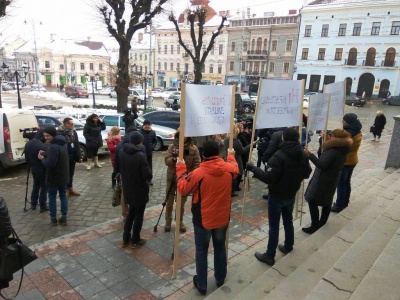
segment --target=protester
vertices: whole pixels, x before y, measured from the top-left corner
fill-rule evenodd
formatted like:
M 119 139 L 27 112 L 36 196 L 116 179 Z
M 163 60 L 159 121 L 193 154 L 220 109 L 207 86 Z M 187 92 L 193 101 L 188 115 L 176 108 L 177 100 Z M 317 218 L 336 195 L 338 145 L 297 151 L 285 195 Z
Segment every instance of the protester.
M 220 151 L 219 152 L 219 156 L 225 160 L 226 158 L 226 153 L 224 143 L 224 141 L 226 134 L 215 134 L 217 135 L 212 135 L 210 138 L 210 140 L 216 141 L 219 146 Z
M 58 132 L 66 138 L 69 157 L 69 174 L 70 178 L 69 182 L 67 186 L 67 195 L 78 196 L 81 194 L 73 189 L 73 179 L 75 171 L 75 166 L 77 162 L 82 164 L 82 156 L 80 148 L 78 136 L 76 131 L 74 127 L 74 122 L 72 118 L 67 117 L 63 121 L 63 125 L 58 126 Z
M 209 140 L 209 136 L 198 136 L 193 138 L 194 143 L 197 147 L 198 148 L 201 159 L 203 160 L 203 145 Z
M 113 169 L 113 171 L 111 175 L 112 183 L 112 187 L 113 189 L 116 185 L 116 174 L 114 170 L 115 156 L 116 147 L 121 141 L 120 129 L 117 126 L 113 126 L 109 132 L 108 133 L 107 144 L 108 150 L 109 148 L 111 162 Z
M 305 198 L 309 206 L 311 221 L 311 226 L 302 228 L 304 232 L 311 234 L 327 223 L 329 217 L 333 199 L 340 176 L 342 170 L 348 153 L 353 142 L 349 133 L 342 129 L 336 129 L 327 135 L 322 147 L 322 153 L 319 159 L 306 147 L 304 150 L 310 160 L 316 167 L 312 178 L 309 183 L 305 194 Z M 318 206 L 322 206 L 321 218 L 319 216 L 319 210 Z
M 30 168 L 32 174 L 33 180 L 33 185 L 31 193 L 31 209 L 35 211 L 39 202 L 40 208 L 40 214 L 49 210 L 47 204 L 47 198 L 46 175 L 46 168 L 43 164 L 38 158 L 38 154 L 40 150 L 44 151 L 48 150 L 44 143 L 45 141 L 43 134 L 43 130 L 39 130 L 36 134 L 34 138 L 26 143 L 24 152 L 26 161 Z
M 129 127 L 134 126 L 135 124 L 134 120 L 138 118 L 136 111 L 130 108 L 126 108 L 124 111 L 124 115 L 123 118 L 122 118 L 125 124 L 125 130 Z
M 86 123 L 84 127 L 83 133 L 86 140 L 87 154 L 87 170 L 90 170 L 93 165 L 96 167 L 102 168 L 99 163 L 97 154 L 99 148 L 103 146 L 103 142 L 102 138 L 101 131 L 106 129 L 106 124 L 99 118 L 97 114 L 92 114 L 86 119 Z
M 142 128 L 138 131 L 142 134 L 144 138 L 143 144 L 146 150 L 146 154 L 147 160 L 151 169 L 152 169 L 152 159 L 153 151 L 157 144 L 157 139 L 155 131 L 151 129 L 151 123 L 148 119 L 144 120 Z M 153 186 L 153 184 L 152 180 L 148 183 Z
M 219 146 L 217 142 L 210 140 L 204 144 L 203 151 L 204 160 L 199 167 L 187 175 L 187 168 L 184 160 L 178 159 L 176 165 L 176 176 L 178 179 L 178 190 L 181 195 L 186 196 L 193 192 L 192 207 L 194 234 L 196 250 L 196 274 L 193 278 L 193 284 L 203 296 L 207 293 L 208 261 L 208 252 L 210 239 L 212 238 L 214 251 L 214 274 L 216 281 L 218 287 L 222 286 L 226 277 L 227 271 L 227 261 L 225 243 L 227 230 L 230 217 L 231 193 L 231 184 L 232 178 L 239 174 L 238 165 L 235 160 L 235 152 L 232 148 L 228 150 L 227 163 L 219 155 Z
M 263 128 L 264 129 L 260 129 L 257 133 L 258 140 L 257 141 L 257 154 L 258 158 L 257 161 L 257 167 L 259 167 L 261 166 L 262 158 L 264 153 L 267 149 L 269 144 L 269 142 L 274 131 L 273 129 Z
M 146 204 L 149 200 L 149 185 L 146 183 L 152 179 L 152 174 L 151 169 L 141 146 L 143 142 L 144 138 L 142 134 L 136 131 L 129 133 L 129 143 L 125 143 L 119 154 L 119 158 L 118 162 L 119 166 L 124 194 L 124 202 L 129 205 L 129 212 L 125 222 L 123 237 L 122 247 L 127 247 L 131 242 L 131 248 L 137 248 L 145 244 L 147 240 L 140 238 Z
M 277 128 L 275 132 L 272 135 L 268 145 L 267 149 L 264 153 L 262 159 L 263 164 L 267 163 L 272 156 L 279 148 L 279 146 L 282 142 L 282 137 L 283 133 L 286 128 Z
M 67 185 L 69 181 L 69 158 L 66 138 L 62 135 L 57 135 L 57 130 L 53 127 L 46 127 L 43 131 L 44 137 L 50 146 L 46 153 L 43 151 L 39 151 L 38 157 L 47 169 L 46 186 L 47 185 L 51 223 L 52 226 L 57 226 L 57 205 L 56 203 L 57 191 L 59 195 L 61 203 L 61 216 L 58 221 L 62 225 L 67 225 L 68 201 L 66 194 Z
M 348 113 L 343 116 L 343 129 L 350 133 L 353 141 L 350 151 L 347 155 L 345 164 L 342 170 L 340 179 L 337 188 L 337 197 L 336 202 L 332 207 L 331 212 L 339 212 L 348 206 L 350 198 L 351 192 L 351 179 L 353 171 L 358 162 L 358 150 L 360 146 L 362 139 L 362 135 L 361 130 L 362 126 L 356 114 L 352 113 Z
M 177 111 L 179 110 L 179 105 L 176 98 L 175 98 L 172 105 L 171 106 L 172 110 Z
M 175 135 L 173 144 L 169 145 L 164 161 L 167 166 L 167 194 L 166 199 L 167 199 L 165 215 L 166 223 L 164 229 L 167 232 L 171 231 L 172 214 L 177 182 L 175 174 L 176 174 L 176 163 L 179 156 L 179 128 L 178 131 Z M 184 143 L 183 156 L 185 161 L 186 167 L 188 172 L 192 172 L 193 170 L 199 167 L 201 161 L 198 149 L 193 143 L 192 137 L 184 137 Z M 183 222 L 183 217 L 185 205 L 187 198 L 186 196 L 182 196 L 182 201 L 180 219 L 180 232 L 182 233 L 186 232 L 186 228 Z
M 251 161 L 247 165 L 247 170 L 254 173 L 256 178 L 268 184 L 269 189 L 268 206 L 269 232 L 269 238 L 266 253 L 255 252 L 255 256 L 258 260 L 271 266 L 275 263 L 276 248 L 278 247 L 280 251 L 286 254 L 293 250 L 294 240 L 293 216 L 292 216 L 295 200 L 295 196 L 301 185 L 301 182 L 310 175 L 312 170 L 307 156 L 303 151 L 299 142 L 299 132 L 293 128 L 287 128 L 282 135 L 282 142 L 277 150 L 268 161 L 267 168 L 265 172 L 259 168 L 255 167 Z M 284 244 L 278 244 L 279 236 L 280 218 L 282 214 L 282 218 L 285 234 L 285 239 Z
M 138 111 L 138 99 L 135 95 L 135 98 L 134 96 L 131 102 L 131 106 L 132 112 L 134 112 L 136 115 Z M 127 128 L 130 126 L 126 127 Z
M 374 136 L 373 141 L 380 141 L 381 135 L 384 128 L 386 124 L 386 118 L 382 110 L 378 110 L 376 113 L 376 115 L 374 123 L 372 127 L 371 126 L 371 131 Z

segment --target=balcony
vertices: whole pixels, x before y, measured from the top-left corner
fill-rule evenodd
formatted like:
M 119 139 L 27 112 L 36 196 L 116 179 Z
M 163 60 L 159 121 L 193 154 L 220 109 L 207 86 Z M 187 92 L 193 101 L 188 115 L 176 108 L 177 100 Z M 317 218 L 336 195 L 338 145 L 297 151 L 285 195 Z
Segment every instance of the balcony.
M 255 59 L 266 58 L 268 55 L 268 51 L 262 50 L 264 51 L 258 50 L 248 50 L 247 53 L 248 56 L 251 60 L 252 58 Z
M 182 57 L 187 59 L 188 57 L 189 59 L 189 54 L 185 53 L 184 54 L 183 52 Z

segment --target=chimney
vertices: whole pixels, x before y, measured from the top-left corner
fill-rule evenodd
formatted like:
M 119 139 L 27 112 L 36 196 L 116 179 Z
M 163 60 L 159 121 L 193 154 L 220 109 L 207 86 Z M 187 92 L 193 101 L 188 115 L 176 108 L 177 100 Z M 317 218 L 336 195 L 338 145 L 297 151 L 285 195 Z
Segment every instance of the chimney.
M 143 34 L 144 33 L 140 32 L 138 34 L 138 41 L 140 44 L 143 40 Z
M 295 9 L 290 9 L 289 11 L 289 15 L 296 15 L 297 14 L 297 10 Z

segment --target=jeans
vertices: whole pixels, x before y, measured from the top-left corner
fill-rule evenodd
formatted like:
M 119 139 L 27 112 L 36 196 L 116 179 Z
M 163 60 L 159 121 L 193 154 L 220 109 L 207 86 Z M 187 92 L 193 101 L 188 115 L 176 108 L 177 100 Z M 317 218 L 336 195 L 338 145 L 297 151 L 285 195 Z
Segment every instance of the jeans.
M 295 199 L 285 199 L 287 200 L 280 199 L 275 196 L 270 194 L 268 200 L 268 207 L 269 229 L 269 237 L 266 254 L 271 257 L 275 257 L 276 251 L 279 241 L 279 232 L 280 218 L 282 214 L 282 217 L 285 234 L 285 240 L 284 245 L 286 249 L 290 251 L 293 249 L 294 241 L 294 234 L 293 219 L 292 215 L 295 201 Z
M 351 190 L 351 178 L 355 165 L 348 165 L 343 167 L 340 178 L 337 188 L 337 193 L 336 206 L 339 208 L 344 208 L 348 206 L 350 198 Z
M 61 210 L 62 216 L 67 216 L 68 210 L 68 200 L 66 194 L 66 192 L 67 188 L 66 185 L 59 187 L 52 187 L 48 186 L 47 188 L 48 192 L 49 205 L 50 217 L 55 218 L 56 218 L 57 214 L 57 206 L 56 201 L 57 193 L 58 191 L 61 203 Z
M 126 243 L 127 242 L 131 239 L 132 243 L 134 244 L 139 242 L 140 238 L 140 232 L 142 228 L 143 221 L 145 209 L 145 205 L 136 206 L 130 205 L 129 208 L 129 212 L 126 218 L 123 235 L 123 239 Z M 132 232 L 132 237 L 131 234 L 131 230 Z
M 45 208 L 46 207 L 47 197 L 47 188 L 45 183 L 46 179 L 46 175 L 45 171 L 36 171 L 32 170 L 33 184 L 33 186 L 31 194 L 31 205 L 32 205 L 36 206 L 38 203 L 38 199 L 41 208 Z
M 76 162 L 75 160 L 70 160 L 69 163 L 69 170 L 70 178 L 69 182 L 67 186 L 67 188 L 72 188 L 73 186 L 73 178 L 75 170 L 75 166 Z
M 197 283 L 199 288 L 203 290 L 207 290 L 208 264 L 207 258 L 210 239 L 212 236 L 214 251 L 214 276 L 216 280 L 217 284 L 223 283 L 225 279 L 227 272 L 227 261 L 225 244 L 226 236 L 227 226 L 209 230 L 203 228 L 198 226 L 194 225 L 194 231 L 196 250 L 196 263 Z

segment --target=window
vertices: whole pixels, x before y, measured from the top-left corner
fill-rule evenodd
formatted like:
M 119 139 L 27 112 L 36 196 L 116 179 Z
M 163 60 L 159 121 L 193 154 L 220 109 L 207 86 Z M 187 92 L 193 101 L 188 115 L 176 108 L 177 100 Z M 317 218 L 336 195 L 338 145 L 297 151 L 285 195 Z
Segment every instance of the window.
M 283 73 L 289 73 L 289 63 L 287 62 L 285 62 L 284 65 Z
M 172 63 L 170 63 L 170 71 L 174 71 L 174 64 Z
M 71 65 L 71 69 L 74 70 L 75 70 L 75 62 L 72 62 Z
M 324 60 L 325 58 L 325 48 L 319 48 L 318 56 L 318 60 Z
M 274 62 L 270 62 L 269 67 L 269 72 L 272 72 L 270 73 L 274 72 L 275 63 Z
M 222 55 L 223 53 L 223 44 L 220 44 L 219 47 L 219 55 Z
M 100 62 L 98 70 L 99 69 L 101 72 L 103 70 L 103 66 Z
M 243 62 L 241 62 L 241 67 L 242 65 L 241 70 L 241 71 L 245 71 L 245 63 Z
M 302 54 L 301 59 L 304 60 L 308 60 L 308 58 L 309 48 L 303 48 L 302 50 Z
M 158 70 L 161 70 L 161 62 L 158 62 Z
M 362 23 L 354 23 L 353 32 L 353 36 L 360 36 L 361 28 Z
M 50 68 L 50 62 L 49 61 L 45 61 L 45 68 Z
M 248 62 L 248 72 L 251 73 L 252 73 L 253 69 L 253 62 Z
M 60 70 L 63 70 L 64 69 L 64 65 L 62 64 L 60 64 L 59 67 Z
M 272 41 L 272 51 L 276 51 L 277 49 L 277 41 L 275 40 L 276 41 Z
M 210 64 L 209 69 L 209 73 L 213 73 L 213 64 Z
M 394 67 L 396 52 L 394 48 L 389 48 L 386 52 L 384 64 L 385 67 Z
M 371 35 L 379 35 L 380 30 L 381 22 L 373 22 L 371 31 Z
M 189 69 L 189 64 L 187 63 L 185 63 L 185 72 L 184 70 L 186 76 L 187 73 L 188 75 Z
M 205 64 L 202 64 L 201 68 L 201 72 L 204 73 L 205 73 Z
M 394 35 L 399 35 L 400 31 L 400 21 L 393 21 L 392 24 L 391 33 L 389 34 Z
M 94 64 L 92 63 L 89 64 L 89 68 L 92 72 L 94 69 Z
M 180 63 L 177 63 L 177 71 L 180 72 Z
M 323 24 L 322 26 L 321 37 L 327 37 L 328 35 L 329 28 L 329 24 Z
M 234 69 L 234 61 L 230 61 L 230 71 L 233 71 Z
M 343 49 L 344 48 L 336 48 L 335 55 L 334 61 L 335 60 L 340 60 L 342 59 Z
M 222 64 L 218 64 L 218 74 L 222 74 Z
M 232 42 L 231 45 L 231 51 L 234 52 L 235 51 L 235 47 L 236 43 L 234 42 Z
M 167 68 L 167 62 L 164 62 L 164 69 L 166 72 Z
M 174 52 L 174 45 L 171 45 L 171 54 L 175 53 Z
M 261 54 L 262 44 L 262 38 L 258 38 L 257 40 L 256 49 L 257 53 L 256 51 L 257 54 Z
M 247 51 L 248 50 L 248 46 L 247 42 L 243 42 L 243 51 Z
M 85 70 L 85 64 L 84 63 L 80 63 L 80 70 Z
M 255 47 L 255 39 L 252 39 L 251 44 L 251 51 L 254 51 Z
M 376 49 L 372 47 L 367 50 L 367 54 L 365 64 L 365 66 L 375 66 Z
M 349 52 L 348 57 L 347 65 L 356 65 L 357 63 L 357 49 L 355 48 L 351 48 Z
M 158 45 L 158 54 L 161 54 L 161 45 Z M 135 58 L 136 60 L 136 57 Z
M 255 62 L 254 65 L 254 73 L 252 74 L 258 75 L 259 74 L 259 70 L 260 64 L 259 62 Z
M 304 37 L 311 37 L 311 33 L 312 25 L 307 25 L 306 24 L 305 29 Z
M 139 54 L 139 60 L 142 60 L 142 54 Z
M 286 51 L 292 51 L 292 40 L 287 40 L 286 45 Z
M 133 59 L 137 60 L 137 54 L 136 52 L 134 57 L 136 57 Z
M 167 47 L 168 49 L 167 45 L 164 45 L 164 54 L 167 54 Z
M 180 54 L 180 45 L 177 45 L 177 54 Z
M 338 36 L 345 36 L 346 34 L 347 24 L 340 24 L 338 34 Z
M 211 52 L 212 56 L 215 52 L 215 45 L 213 45 L 210 52 Z
M 265 37 L 263 47 L 263 51 L 267 51 L 268 47 L 268 41 Z

